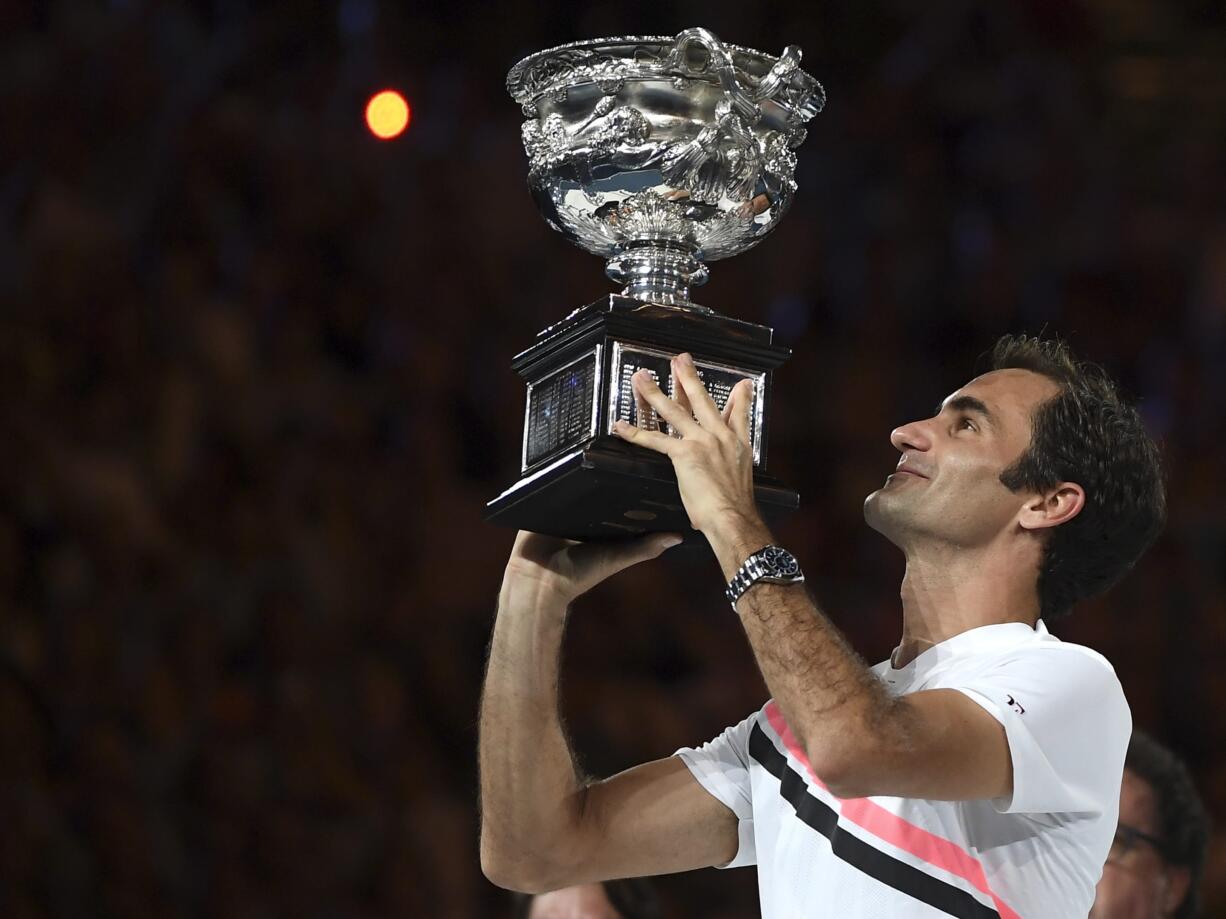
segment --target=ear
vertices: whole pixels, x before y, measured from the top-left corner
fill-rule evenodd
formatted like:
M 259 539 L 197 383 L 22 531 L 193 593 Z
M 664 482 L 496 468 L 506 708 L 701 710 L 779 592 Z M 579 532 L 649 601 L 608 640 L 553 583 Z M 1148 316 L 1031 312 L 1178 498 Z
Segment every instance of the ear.
M 1187 867 L 1177 866 L 1170 866 L 1166 871 L 1168 882 L 1163 895 L 1162 916 L 1172 916 L 1184 901 L 1187 895 L 1190 884 L 1190 871 Z
M 1019 522 L 1024 529 L 1037 530 L 1054 527 L 1067 522 L 1077 516 L 1085 505 L 1085 494 L 1083 488 L 1075 483 L 1063 482 L 1046 492 L 1032 496 L 1021 511 Z

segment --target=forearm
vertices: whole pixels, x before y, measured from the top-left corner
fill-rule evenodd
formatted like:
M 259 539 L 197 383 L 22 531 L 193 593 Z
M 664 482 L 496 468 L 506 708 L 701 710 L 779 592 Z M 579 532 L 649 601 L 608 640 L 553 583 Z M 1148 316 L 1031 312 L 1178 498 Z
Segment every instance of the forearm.
M 815 771 L 829 784 L 836 784 L 861 760 L 900 740 L 907 727 L 895 701 L 802 585 L 758 583 L 743 595 L 735 606 L 767 686 Z M 746 557 L 774 540 L 760 521 L 738 521 L 710 539 L 726 579 L 731 579 Z
M 501 591 L 482 698 L 479 732 L 482 862 L 488 876 L 511 887 L 526 883 L 564 849 L 581 813 L 583 790 L 558 713 L 559 654 L 566 618 L 566 601 L 538 584 L 507 578 Z

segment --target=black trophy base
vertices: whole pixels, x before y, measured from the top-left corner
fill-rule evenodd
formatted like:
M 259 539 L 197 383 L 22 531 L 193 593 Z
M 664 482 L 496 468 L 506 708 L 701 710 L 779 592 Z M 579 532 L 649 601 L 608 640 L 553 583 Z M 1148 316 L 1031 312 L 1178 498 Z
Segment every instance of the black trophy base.
M 690 542 L 704 538 L 692 528 L 682 504 L 671 460 L 611 437 L 601 437 L 525 478 L 487 505 L 485 520 L 501 525 L 581 541 L 620 540 L 651 532 L 678 532 Z M 763 472 L 754 472 L 755 495 L 760 513 L 770 526 L 799 506 L 799 495 Z
M 754 383 L 755 402 L 750 409 L 756 500 L 768 523 L 798 506 L 798 495 L 767 474 L 767 434 L 772 373 L 791 354 L 789 349 L 773 342 L 772 329 L 703 310 L 650 303 L 612 294 L 580 309 L 539 334 L 536 342 L 513 359 L 512 368 L 528 385 L 519 481 L 487 504 L 485 519 L 496 524 L 585 541 L 624 538 L 652 531 L 674 531 L 698 540 L 683 509 L 671 461 L 665 456 L 621 440 L 611 433 L 618 420 L 649 430 L 668 430 L 649 408 L 641 409 L 632 389 L 633 374 L 647 370 L 666 393 L 676 391 L 669 359 L 688 351 L 710 396 L 722 408 L 736 383 L 747 378 Z

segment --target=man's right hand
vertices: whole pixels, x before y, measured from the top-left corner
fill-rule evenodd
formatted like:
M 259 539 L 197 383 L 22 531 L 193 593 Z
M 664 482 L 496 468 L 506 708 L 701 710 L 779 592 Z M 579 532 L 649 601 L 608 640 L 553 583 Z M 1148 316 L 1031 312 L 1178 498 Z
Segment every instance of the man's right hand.
M 581 543 L 524 531 L 519 531 L 504 576 L 504 586 L 532 585 L 550 592 L 567 604 L 612 575 L 637 563 L 657 557 L 668 548 L 681 542 L 681 535 L 674 533 L 654 533 L 624 542 Z

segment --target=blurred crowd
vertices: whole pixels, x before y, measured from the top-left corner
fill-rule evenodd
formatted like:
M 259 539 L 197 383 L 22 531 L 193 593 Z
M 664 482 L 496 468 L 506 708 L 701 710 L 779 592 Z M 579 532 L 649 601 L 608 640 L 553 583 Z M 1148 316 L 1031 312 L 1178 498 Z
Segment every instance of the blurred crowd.
M 1226 26 L 1213 3 L 1163 0 L 747 3 L 423 4 L 349 0 L 313 4 L 115 0 L 0 4 L 0 372 L 4 442 L 0 500 L 0 894 L 5 916 L 505 916 L 512 901 L 479 874 L 474 731 L 484 652 L 510 534 L 482 523 L 483 504 L 517 478 L 524 391 L 508 364 L 539 329 L 610 289 L 599 262 L 545 227 L 526 193 L 519 111 L 503 90 L 504 72 L 523 55 L 567 40 L 617 34 L 671 34 L 693 25 L 772 53 L 797 43 L 831 99 L 799 151 L 798 202 L 774 235 L 753 251 L 715 265 L 698 302 L 773 327 L 795 355 L 775 376 L 771 470 L 802 493 L 802 508 L 781 531 L 834 618 L 870 662 L 885 658 L 899 635 L 898 553 L 862 523 L 860 504 L 895 465 L 887 435 L 973 375 L 978 357 L 1004 330 L 1058 333 L 1118 376 L 1165 448 L 1172 503 L 1168 531 L 1122 586 L 1053 629 L 1105 653 L 1122 679 L 1136 722 L 1185 757 L 1219 826 L 1210 857 L 1207 912 L 1226 915 L 1226 280 Z M 709 557 L 679 552 L 615 579 L 578 604 L 567 645 L 563 701 L 585 768 L 604 774 L 706 739 L 761 705 L 766 693 Z M 752 870 L 661 879 L 664 915 L 726 917 L 757 914 Z M 377 142 L 360 122 L 366 97 L 398 86 L 414 108 L 407 134 Z

